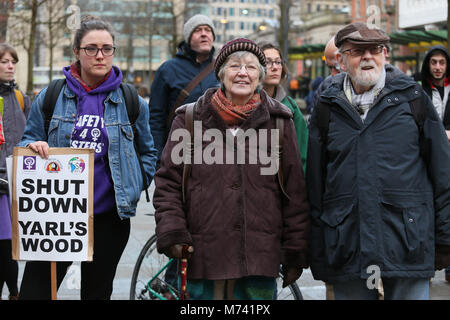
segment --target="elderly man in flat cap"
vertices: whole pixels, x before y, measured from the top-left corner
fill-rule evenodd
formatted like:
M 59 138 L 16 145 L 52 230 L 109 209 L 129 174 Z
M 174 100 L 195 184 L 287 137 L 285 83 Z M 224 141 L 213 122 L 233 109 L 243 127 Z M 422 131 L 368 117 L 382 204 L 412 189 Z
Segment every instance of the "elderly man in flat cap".
M 312 217 L 311 268 L 315 278 L 333 284 L 335 299 L 378 299 L 377 284 L 382 279 L 385 299 L 429 299 L 429 279 L 435 271 L 449 265 L 450 255 L 450 150 L 444 129 L 430 99 L 412 79 L 385 62 L 385 49 L 390 38 L 381 30 L 369 27 L 363 23 L 352 23 L 336 33 L 335 43 L 338 48 L 337 58 L 343 72 L 333 77 L 331 83 L 321 94 L 311 118 L 307 167 L 307 185 Z

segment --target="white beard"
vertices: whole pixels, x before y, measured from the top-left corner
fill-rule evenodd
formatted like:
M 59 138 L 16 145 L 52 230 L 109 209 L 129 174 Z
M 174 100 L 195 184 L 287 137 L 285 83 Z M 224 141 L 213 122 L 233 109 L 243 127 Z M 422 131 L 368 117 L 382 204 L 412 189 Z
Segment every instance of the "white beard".
M 369 61 L 362 61 L 356 70 L 350 72 L 349 66 L 347 64 L 347 69 L 349 72 L 350 77 L 355 84 L 364 87 L 371 87 L 375 85 L 379 80 L 382 74 L 382 67 L 384 67 L 384 62 L 385 60 L 383 56 L 383 62 L 381 67 L 378 67 L 375 62 L 371 60 Z M 362 68 L 368 66 L 374 67 L 373 69 L 367 70 L 362 70 Z

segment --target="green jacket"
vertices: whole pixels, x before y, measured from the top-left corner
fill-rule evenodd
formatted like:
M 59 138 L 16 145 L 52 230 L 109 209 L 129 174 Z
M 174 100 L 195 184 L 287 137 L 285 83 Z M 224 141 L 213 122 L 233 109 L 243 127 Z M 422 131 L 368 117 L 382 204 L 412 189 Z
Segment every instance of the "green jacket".
M 301 159 L 303 167 L 303 171 L 306 172 L 307 147 L 308 145 L 308 131 L 307 124 L 299 108 L 296 103 L 292 98 L 288 96 L 282 86 L 278 86 L 276 90 L 276 96 L 273 98 L 278 101 L 279 101 L 290 109 L 293 114 L 293 120 L 297 136 L 297 140 L 300 151 Z

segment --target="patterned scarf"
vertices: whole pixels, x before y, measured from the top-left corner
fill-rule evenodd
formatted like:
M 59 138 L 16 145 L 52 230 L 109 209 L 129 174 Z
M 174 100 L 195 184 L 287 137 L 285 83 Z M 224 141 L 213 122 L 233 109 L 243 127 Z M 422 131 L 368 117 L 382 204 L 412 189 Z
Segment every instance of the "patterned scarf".
M 226 123 L 228 127 L 238 127 L 259 105 L 261 101 L 260 94 L 256 92 L 246 104 L 241 106 L 233 104 L 225 95 L 221 89 L 219 89 L 212 95 L 212 104 L 215 108 L 218 113 Z
M 382 72 L 378 81 L 373 88 L 367 91 L 362 94 L 356 94 L 353 88 L 349 75 L 347 73 L 346 75 L 343 88 L 346 96 L 349 101 L 358 113 L 363 121 L 364 121 L 370 108 L 372 107 L 374 101 L 382 89 L 384 88 L 385 84 L 386 72 L 383 66 Z

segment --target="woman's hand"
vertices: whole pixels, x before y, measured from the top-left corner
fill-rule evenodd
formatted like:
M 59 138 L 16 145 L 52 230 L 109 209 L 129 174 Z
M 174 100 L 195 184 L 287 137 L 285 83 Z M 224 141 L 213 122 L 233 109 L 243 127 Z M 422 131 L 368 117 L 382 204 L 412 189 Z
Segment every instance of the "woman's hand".
M 194 248 L 185 244 L 175 244 L 164 251 L 164 254 L 170 258 L 182 258 L 183 256 L 183 247 L 186 246 L 187 246 L 187 252 L 186 252 L 188 260 L 191 257 L 194 251 Z
M 283 282 L 282 287 L 284 288 L 290 285 L 296 281 L 298 279 L 299 279 L 303 271 L 304 270 L 300 267 L 297 268 L 289 267 L 282 266 Z
M 38 141 L 31 143 L 27 146 L 31 149 L 39 154 L 42 158 L 47 159 L 48 159 L 49 155 L 49 146 L 47 142 L 45 141 Z

